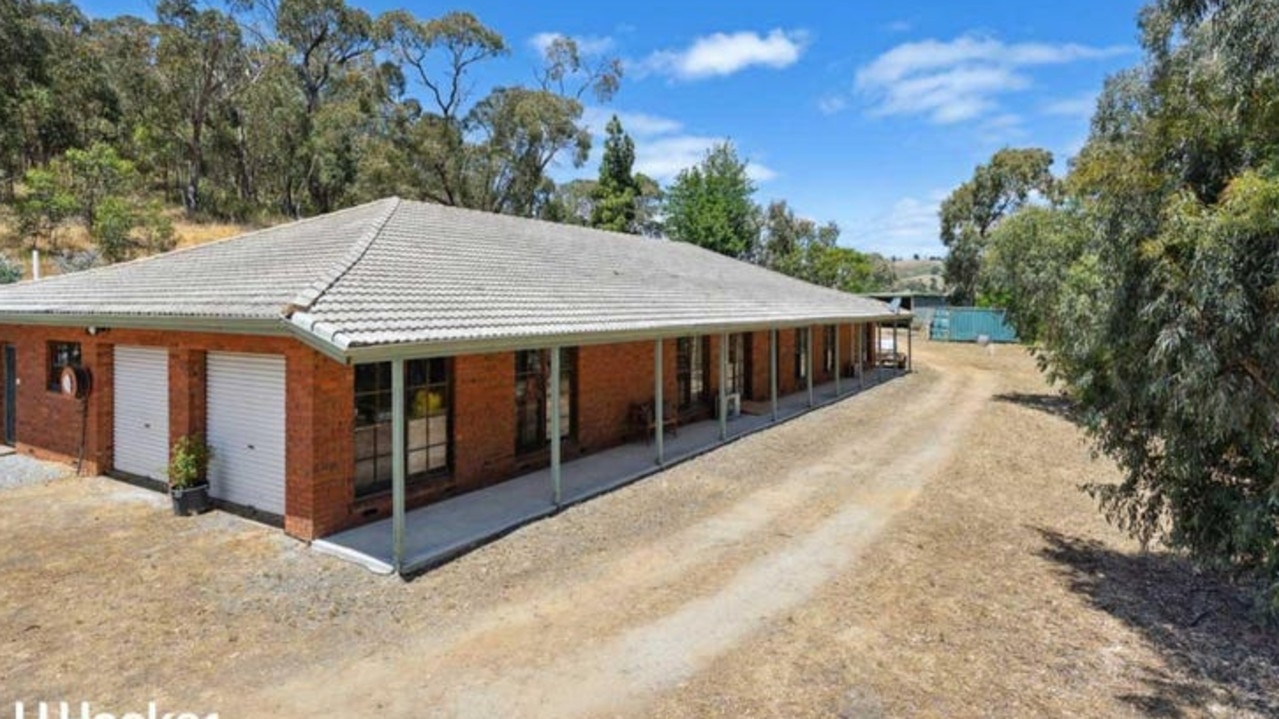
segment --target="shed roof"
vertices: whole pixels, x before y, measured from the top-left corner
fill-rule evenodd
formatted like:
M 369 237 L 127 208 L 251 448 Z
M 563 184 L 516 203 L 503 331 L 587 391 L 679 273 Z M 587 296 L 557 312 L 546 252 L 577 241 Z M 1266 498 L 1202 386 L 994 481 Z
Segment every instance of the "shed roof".
M 379 348 L 404 347 L 441 353 L 467 348 L 530 346 L 574 340 L 591 341 L 782 325 L 884 319 L 895 315 L 879 301 L 809 284 L 693 245 L 391 198 L 337 212 L 135 261 L 0 288 L 0 321 L 133 326 L 291 332 L 336 356 L 374 355 Z

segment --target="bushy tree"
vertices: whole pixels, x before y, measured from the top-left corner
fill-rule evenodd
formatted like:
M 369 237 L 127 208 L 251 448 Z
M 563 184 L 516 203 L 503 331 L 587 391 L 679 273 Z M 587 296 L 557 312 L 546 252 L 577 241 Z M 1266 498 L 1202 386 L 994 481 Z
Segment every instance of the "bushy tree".
M 978 283 L 987 239 L 1002 218 L 1026 203 L 1036 194 L 1046 198 L 1054 194 L 1054 180 L 1050 170 L 1053 160 L 1050 151 L 1033 149 L 1005 149 L 996 153 L 989 163 L 977 167 L 972 178 L 955 189 L 941 205 L 941 238 L 949 251 L 945 261 L 945 278 L 955 304 L 970 305 L 977 302 Z
M 755 185 L 748 175 L 746 163 L 739 158 L 733 144 L 726 142 L 714 145 L 699 165 L 680 172 L 666 194 L 664 230 L 672 240 L 692 243 L 733 258 L 748 259 L 756 252 L 759 235 L 757 215 L 753 199 Z
M 1101 450 L 1116 459 L 1124 474 L 1121 482 L 1089 486 L 1110 518 L 1144 541 L 1161 541 L 1211 566 L 1228 567 L 1257 578 L 1272 614 L 1279 615 L 1279 371 L 1274 360 L 1279 348 L 1279 162 L 1279 1 L 1232 3 L 1210 0 L 1157 0 L 1142 12 L 1144 64 L 1109 79 L 1099 100 L 1090 137 L 1064 182 L 1065 210 L 1022 210 L 993 234 L 994 278 L 1023 303 L 1015 319 L 1040 329 L 1049 374 L 1065 384 Z
M 979 279 L 982 294 L 995 306 L 1006 310 L 1008 319 L 1023 341 L 1047 340 L 1049 336 L 1059 337 L 1061 332 L 1055 304 L 1073 267 L 1087 248 L 1088 233 L 1082 215 L 1073 207 L 1025 207 L 1009 216 L 990 233 Z
M 607 124 L 603 155 L 601 161 L 599 176 L 593 195 L 594 204 L 591 212 L 590 223 L 592 227 L 618 232 L 633 233 L 638 232 L 638 220 L 641 191 L 639 183 L 633 172 L 635 156 L 635 146 L 633 141 L 625 132 L 619 120 L 615 114 Z

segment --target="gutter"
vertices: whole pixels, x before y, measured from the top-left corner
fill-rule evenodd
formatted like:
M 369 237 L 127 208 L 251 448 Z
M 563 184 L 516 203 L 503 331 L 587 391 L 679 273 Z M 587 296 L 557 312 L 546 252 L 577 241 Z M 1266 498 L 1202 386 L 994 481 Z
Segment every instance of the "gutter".
M 904 322 L 913 316 L 908 312 L 847 316 L 820 316 L 795 320 L 697 323 L 652 328 L 591 332 L 563 332 L 533 335 L 513 335 L 469 339 L 413 342 L 365 346 L 352 346 L 342 341 L 341 332 L 332 335 L 316 330 L 315 323 L 307 312 L 294 312 L 291 317 L 264 318 L 246 317 L 215 318 L 211 317 L 65 313 L 26 313 L 0 312 L 0 324 L 141 329 L 291 337 L 337 362 L 348 365 L 397 359 L 429 358 L 570 346 L 585 346 L 677 338 L 692 335 L 716 335 L 832 324 Z
M 341 351 L 349 364 L 398 359 L 428 358 L 520 350 L 545 349 L 568 346 L 585 346 L 677 338 L 692 335 L 716 335 L 832 324 L 898 322 L 907 321 L 913 316 L 908 311 L 894 314 L 810 318 L 772 322 L 746 322 L 689 324 L 645 329 L 510 336 L 442 341 L 415 342 L 368 346 L 342 346 Z M 340 346 L 340 339 L 335 337 L 334 347 Z
M 30 313 L 0 312 L 0 324 L 8 324 L 65 327 L 87 327 L 210 332 L 278 336 L 285 336 L 289 334 L 278 318 L 248 317 L 222 317 L 144 315 L 89 313 Z

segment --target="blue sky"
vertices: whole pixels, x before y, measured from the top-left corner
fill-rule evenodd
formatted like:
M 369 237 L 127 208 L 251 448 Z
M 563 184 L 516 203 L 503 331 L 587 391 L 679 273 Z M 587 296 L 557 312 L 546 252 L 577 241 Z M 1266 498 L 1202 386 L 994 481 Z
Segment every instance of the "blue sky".
M 637 143 L 637 168 L 667 183 L 680 168 L 696 162 L 711 143 L 729 137 L 749 161 L 759 187 L 757 200 L 787 199 L 800 214 L 842 226 L 842 244 L 891 255 L 938 254 L 936 203 L 1001 146 L 1041 146 L 1063 159 L 1077 150 L 1086 137 L 1093 101 L 1106 75 L 1139 62 L 1135 17 L 1142 3 L 1135 0 L 1079 0 L 1050 3 L 1016 1 L 859 3 L 813 1 L 708 3 L 655 0 L 639 3 L 474 0 L 460 5 L 411 5 L 406 8 L 423 18 L 455 8 L 470 11 L 505 37 L 513 53 L 487 67 L 476 84 L 530 82 L 537 63 L 539 40 L 557 33 L 575 37 L 583 48 L 623 59 L 627 71 L 619 93 L 608 106 L 587 108 L 600 135 L 609 114 L 616 111 Z M 144 0 L 81 0 L 80 7 L 93 16 L 129 13 L 151 18 L 153 4 Z M 557 178 L 595 175 L 599 141 L 596 152 L 585 168 L 558 167 Z M 403 6 L 383 0 L 353 0 L 374 13 Z

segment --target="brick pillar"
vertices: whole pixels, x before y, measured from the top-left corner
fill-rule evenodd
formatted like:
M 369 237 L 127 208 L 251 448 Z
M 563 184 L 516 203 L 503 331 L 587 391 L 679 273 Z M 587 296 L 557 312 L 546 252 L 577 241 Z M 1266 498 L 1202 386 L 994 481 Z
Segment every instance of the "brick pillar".
M 90 476 L 101 474 L 113 468 L 114 412 L 114 382 L 113 369 L 114 347 L 110 344 L 91 340 L 82 344 L 82 362 L 91 374 L 91 390 L 88 400 L 87 424 L 85 435 L 84 463 L 81 474 Z
M 204 435 L 206 430 L 206 353 L 202 350 L 173 347 L 169 351 L 169 442 L 171 446 L 187 435 Z

